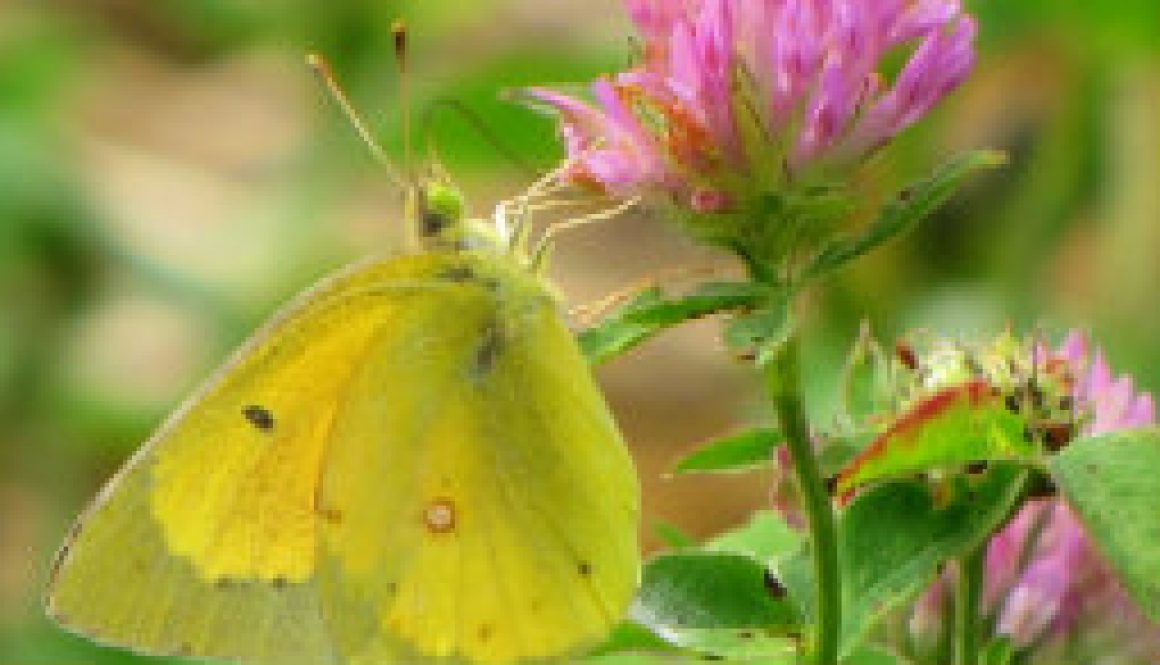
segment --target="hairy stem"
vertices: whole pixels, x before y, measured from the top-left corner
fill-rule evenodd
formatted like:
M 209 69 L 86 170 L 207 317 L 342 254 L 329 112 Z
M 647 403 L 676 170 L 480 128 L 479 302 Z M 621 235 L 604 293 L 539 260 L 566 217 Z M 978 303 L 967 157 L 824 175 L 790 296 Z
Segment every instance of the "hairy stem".
M 833 665 L 837 663 L 839 634 L 841 625 L 841 588 L 836 531 L 832 507 L 813 452 L 803 403 L 800 377 L 798 341 L 795 334 L 759 361 L 766 387 L 775 410 L 792 459 L 807 518 L 814 566 L 815 591 L 817 615 L 816 633 L 813 638 L 815 665 Z

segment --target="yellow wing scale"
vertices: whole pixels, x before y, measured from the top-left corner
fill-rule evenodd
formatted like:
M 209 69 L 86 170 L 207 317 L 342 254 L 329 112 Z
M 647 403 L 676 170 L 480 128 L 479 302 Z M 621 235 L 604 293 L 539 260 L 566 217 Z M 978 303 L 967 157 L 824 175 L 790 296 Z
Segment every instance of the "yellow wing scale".
M 620 618 L 636 584 L 638 491 L 630 460 L 583 360 L 536 278 L 499 257 L 451 252 L 398 258 L 357 267 L 311 290 L 262 331 L 186 406 L 179 411 L 104 491 L 57 559 L 49 608 L 67 625 L 103 640 L 151 652 L 302 662 L 359 661 L 400 662 L 419 656 L 499 663 L 560 655 L 599 639 Z

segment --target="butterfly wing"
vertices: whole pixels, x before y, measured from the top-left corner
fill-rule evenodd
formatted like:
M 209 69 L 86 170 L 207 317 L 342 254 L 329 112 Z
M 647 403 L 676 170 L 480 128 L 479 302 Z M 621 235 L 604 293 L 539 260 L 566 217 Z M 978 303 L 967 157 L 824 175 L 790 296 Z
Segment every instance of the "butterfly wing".
M 349 401 L 337 420 L 320 493 L 329 519 L 323 529 L 320 577 L 323 609 L 345 655 L 359 661 L 454 657 L 481 663 L 503 663 L 565 654 L 601 639 L 621 617 L 635 589 L 638 564 L 638 487 L 632 464 L 609 413 L 572 338 L 543 288 L 528 275 L 479 258 L 455 269 L 463 278 L 459 288 L 442 290 L 407 311 L 409 336 L 394 337 L 392 345 L 377 345 L 349 390 L 369 398 Z
M 175 413 L 107 486 L 76 525 L 54 563 L 47 608 L 63 625 L 101 641 L 149 652 L 283 661 L 328 662 L 334 659 L 333 641 L 320 615 L 315 574 L 317 546 L 317 486 L 336 412 L 362 356 L 376 339 L 399 329 L 392 324 L 416 294 L 429 289 L 413 283 L 413 276 L 431 274 L 429 257 L 404 257 L 359 266 L 305 293 L 251 339 L 197 395 Z

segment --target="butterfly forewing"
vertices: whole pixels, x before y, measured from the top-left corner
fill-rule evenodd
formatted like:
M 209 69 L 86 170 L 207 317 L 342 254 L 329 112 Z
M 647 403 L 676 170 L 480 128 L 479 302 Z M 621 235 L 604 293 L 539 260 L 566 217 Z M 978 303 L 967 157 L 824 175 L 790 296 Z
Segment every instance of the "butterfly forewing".
M 54 563 L 48 599 L 48 611 L 67 627 L 105 642 L 152 653 L 234 657 L 250 660 L 327 662 L 335 655 L 333 641 L 320 617 L 315 583 L 317 542 L 316 489 L 335 410 L 360 359 L 414 292 L 408 277 L 416 260 L 408 258 L 364 264 L 323 283 L 296 300 L 250 340 L 188 403 L 179 409 L 103 491 L 78 522 Z

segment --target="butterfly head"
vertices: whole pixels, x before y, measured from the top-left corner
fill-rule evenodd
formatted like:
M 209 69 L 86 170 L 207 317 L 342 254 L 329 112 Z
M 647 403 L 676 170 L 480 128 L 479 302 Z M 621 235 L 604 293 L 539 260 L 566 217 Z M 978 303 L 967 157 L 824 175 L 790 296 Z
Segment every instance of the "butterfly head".
M 425 251 L 477 251 L 507 253 L 511 248 L 511 242 L 504 231 L 499 213 L 494 225 L 484 220 L 468 217 L 465 213 L 464 199 L 460 191 L 445 177 L 432 177 L 408 187 L 407 217 L 417 239 L 419 248 Z

